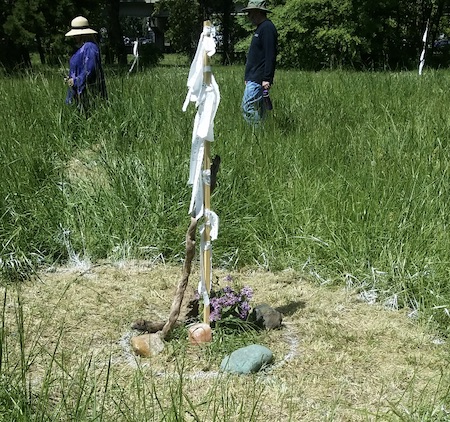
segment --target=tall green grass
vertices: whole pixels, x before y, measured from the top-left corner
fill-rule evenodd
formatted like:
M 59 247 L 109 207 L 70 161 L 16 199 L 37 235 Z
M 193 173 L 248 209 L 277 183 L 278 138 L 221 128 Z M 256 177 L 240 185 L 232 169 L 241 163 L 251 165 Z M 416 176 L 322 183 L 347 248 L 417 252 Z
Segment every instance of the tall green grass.
M 222 267 L 260 266 L 274 271 L 289 267 L 305 272 L 321 282 L 351 284 L 373 292 L 395 304 L 410 307 L 448 331 L 450 299 L 448 251 L 449 243 L 449 142 L 448 89 L 450 77 L 447 71 L 427 72 L 420 77 L 415 73 L 374 73 L 278 71 L 272 93 L 274 112 L 262 127 L 254 129 L 245 124 L 239 112 L 243 86 L 243 67 L 224 67 L 212 66 L 222 96 L 215 122 L 215 138 L 211 153 L 220 155 L 222 162 L 211 206 L 220 218 L 219 238 L 214 243 L 213 264 Z M 179 261 L 184 258 L 184 236 L 189 223 L 188 208 L 191 190 L 187 185 L 192 126 L 196 108 L 191 104 L 186 114 L 180 110 L 186 93 L 187 66 L 163 66 L 129 76 L 108 69 L 109 101 L 86 119 L 64 103 L 65 89 L 57 71 L 48 70 L 19 77 L 0 78 L 0 155 L 1 159 L 0 202 L 1 269 L 7 278 L 25 277 L 39 265 L 72 260 L 124 259 L 137 258 Z

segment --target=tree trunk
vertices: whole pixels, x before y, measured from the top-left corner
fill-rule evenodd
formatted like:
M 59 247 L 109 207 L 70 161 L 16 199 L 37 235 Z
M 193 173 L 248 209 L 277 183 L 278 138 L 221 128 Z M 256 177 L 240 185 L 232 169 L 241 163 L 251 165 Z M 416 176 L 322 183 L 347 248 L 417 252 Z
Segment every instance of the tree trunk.
M 127 58 L 126 49 L 123 40 L 123 34 L 119 16 L 120 0 L 111 0 L 109 4 L 108 11 L 109 20 L 108 37 L 111 49 L 114 53 L 117 58 L 118 63 L 122 65 L 127 65 Z
M 44 50 L 42 46 L 42 41 L 40 36 L 38 35 L 36 35 L 36 40 L 37 48 L 40 59 L 41 64 L 46 64 L 46 59 Z
M 232 21 L 231 17 L 231 13 L 234 7 L 234 4 L 232 0 L 225 0 L 223 4 L 223 14 L 222 23 L 223 27 L 222 38 L 222 48 L 223 52 L 222 57 L 222 65 L 231 64 L 230 53 L 230 42 L 229 44 L 231 29 L 231 25 Z

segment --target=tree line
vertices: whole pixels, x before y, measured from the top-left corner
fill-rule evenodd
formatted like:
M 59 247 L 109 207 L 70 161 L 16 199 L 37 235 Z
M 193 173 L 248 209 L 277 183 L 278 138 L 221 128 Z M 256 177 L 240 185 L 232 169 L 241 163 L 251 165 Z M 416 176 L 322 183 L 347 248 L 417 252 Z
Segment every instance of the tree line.
M 450 44 L 446 41 L 450 34 L 450 0 L 270 0 L 267 5 L 273 12 L 269 15 L 279 30 L 279 51 L 278 62 L 280 67 L 308 70 L 334 69 L 339 68 L 362 70 L 390 70 L 411 69 L 417 65 L 419 56 L 424 44 L 422 38 L 427 27 L 427 64 L 437 67 L 446 67 L 450 61 Z M 68 29 L 72 18 L 78 15 L 87 16 L 92 27 L 102 31 L 102 49 L 108 63 L 127 64 L 127 53 L 123 41 L 123 37 L 130 30 L 139 26 L 132 19 L 119 16 L 120 0 L 3 0 L 0 4 L 0 62 L 3 68 L 13 70 L 31 65 L 31 53 L 37 53 L 42 64 L 59 64 L 70 52 L 71 46 L 64 36 Z M 238 13 L 246 1 L 228 0 L 160 0 L 155 12 L 167 11 L 168 19 L 165 36 L 173 51 L 191 55 L 195 50 L 203 20 L 210 19 L 218 29 L 220 36 L 220 50 L 223 63 L 230 64 L 243 59 L 251 38 L 251 28 L 244 14 Z
M 121 19 L 119 15 L 120 0 L 2 0 L 0 4 L 0 63 L 7 71 L 31 66 L 30 54 L 36 52 L 42 64 L 59 64 L 62 58 L 66 57 L 74 47 L 66 40 L 64 35 L 70 28 L 70 23 L 73 18 L 79 15 L 87 17 L 91 26 L 105 35 L 107 56 L 109 62 L 126 62 L 126 53 L 122 37 Z

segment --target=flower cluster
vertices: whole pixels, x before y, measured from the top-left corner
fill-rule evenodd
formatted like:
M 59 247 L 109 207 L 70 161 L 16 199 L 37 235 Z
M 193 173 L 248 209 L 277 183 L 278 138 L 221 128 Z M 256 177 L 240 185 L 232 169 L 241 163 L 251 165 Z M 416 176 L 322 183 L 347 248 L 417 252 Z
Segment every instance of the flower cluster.
M 247 286 L 242 287 L 240 290 L 235 290 L 230 286 L 228 285 L 217 291 L 211 292 L 210 307 L 210 321 L 215 322 L 230 317 L 238 318 L 242 320 L 246 320 L 251 309 L 249 302 L 253 295 L 253 290 Z

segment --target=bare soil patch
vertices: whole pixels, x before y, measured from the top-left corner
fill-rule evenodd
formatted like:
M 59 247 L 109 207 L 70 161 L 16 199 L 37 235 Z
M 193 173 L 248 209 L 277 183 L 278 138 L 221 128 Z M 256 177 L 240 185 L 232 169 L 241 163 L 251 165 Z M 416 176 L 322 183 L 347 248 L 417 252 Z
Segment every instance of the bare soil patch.
M 131 324 L 138 319 L 163 320 L 167 319 L 181 272 L 181 266 L 151 265 L 144 262 L 130 262 L 121 264 L 102 264 L 85 268 L 60 268 L 41 273 L 38 278 L 23 285 L 21 291 L 26 336 L 27 354 L 34 355 L 31 384 L 38 386 L 47 375 L 51 357 L 56 354 L 64 364 L 64 372 L 76 371 L 87 358 L 92 360 L 91 370 L 99 380 L 110 365 L 115 385 L 133 392 L 133 378 L 137 370 L 149 377 L 161 377 L 161 389 L 170 387 L 170 379 L 180 375 L 178 352 L 184 354 L 184 387 L 193 403 L 201 402 L 206 385 L 212 386 L 215 378 L 221 377 L 221 390 L 230 400 L 261 388 L 261 406 L 256 420 L 292 421 L 319 421 L 397 420 L 395 413 L 424 412 L 445 416 L 448 387 L 448 345 L 440 342 L 404 312 L 388 310 L 382 307 L 361 302 L 355 292 L 341 288 L 321 287 L 310 283 L 294 271 L 273 273 L 248 270 L 234 273 L 214 269 L 214 275 L 220 284 L 227 275 L 254 289 L 253 305 L 265 302 L 284 313 L 284 328 L 267 334 L 265 345 L 275 353 L 275 363 L 269 371 L 253 376 L 229 376 L 219 373 L 219 365 L 223 356 L 209 356 L 202 347 L 189 346 L 182 352 L 168 344 L 163 353 L 154 358 L 142 359 L 132 355 L 129 345 L 130 337 L 139 333 L 131 331 Z M 6 307 L 9 343 L 13 345 L 17 315 L 17 296 L 13 288 L 8 288 Z M 195 269 L 189 278 L 188 298 L 193 292 L 199 278 Z M 54 401 L 59 400 L 62 393 L 55 392 Z M 55 376 L 62 366 L 54 365 Z

